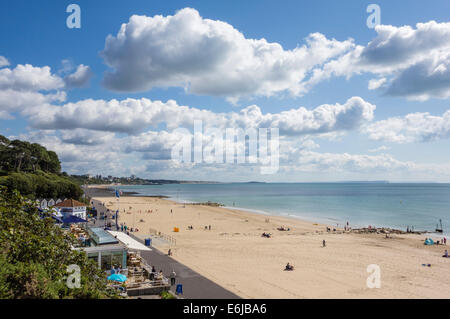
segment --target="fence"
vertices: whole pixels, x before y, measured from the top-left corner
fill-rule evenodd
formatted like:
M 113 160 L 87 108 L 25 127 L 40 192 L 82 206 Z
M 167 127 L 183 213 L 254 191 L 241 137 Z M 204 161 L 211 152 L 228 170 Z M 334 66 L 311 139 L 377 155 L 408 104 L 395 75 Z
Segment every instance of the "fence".
M 149 234 L 153 234 L 170 243 L 171 244 L 176 246 L 176 239 L 172 236 L 166 234 L 158 231 L 156 229 L 150 228 L 149 229 Z

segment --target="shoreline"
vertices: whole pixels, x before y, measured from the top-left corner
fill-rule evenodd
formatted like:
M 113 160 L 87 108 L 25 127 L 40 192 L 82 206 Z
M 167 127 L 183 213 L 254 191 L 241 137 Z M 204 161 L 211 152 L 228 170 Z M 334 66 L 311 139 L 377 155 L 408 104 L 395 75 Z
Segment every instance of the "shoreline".
M 333 217 L 315 219 L 302 216 L 285 213 L 272 212 L 256 209 L 242 207 L 226 206 L 218 203 L 223 209 L 234 210 L 258 214 L 265 216 L 279 217 L 296 220 L 303 222 L 307 222 L 325 225 L 332 226 L 332 227 L 342 229 L 344 228 L 345 222 L 337 219 L 333 220 Z M 176 203 L 186 205 L 201 205 L 206 203 L 199 202 L 195 202 L 188 200 L 178 200 L 172 197 L 163 195 L 145 195 L 135 192 L 128 192 L 124 191 L 122 197 L 138 197 L 159 198 L 169 200 Z M 102 194 L 101 196 L 97 195 L 94 197 L 114 197 L 114 190 L 111 185 L 92 185 L 87 188 L 100 189 Z M 438 238 L 449 236 L 447 233 L 439 233 L 428 230 L 416 230 L 410 234 L 420 234 L 418 235 L 426 234 Z M 405 230 L 387 224 L 375 228 L 382 229 L 389 229 L 393 231 L 406 233 Z M 351 224 L 353 225 L 352 229 L 362 229 L 367 228 L 367 225 L 357 224 Z M 212 202 L 211 202 L 213 204 L 217 204 Z
M 171 247 L 174 259 L 243 298 L 450 298 L 450 260 L 440 257 L 445 246 L 423 246 L 425 235 L 407 234 L 392 234 L 385 238 L 385 234 L 369 233 L 347 233 L 338 228 L 336 232 L 326 233 L 326 224 L 309 222 L 290 217 L 266 215 L 221 207 L 182 204 L 167 199 L 132 196 L 121 197 L 119 222 L 139 229 L 134 235 L 142 239 L 149 237 L 153 229 L 176 239 L 176 246 L 155 238 L 152 245 L 165 254 Z M 367 266 L 373 264 L 381 265 L 383 289 L 371 289 L 366 287 Z M 98 199 L 115 210 L 116 199 L 111 196 Z M 297 268 L 292 272 L 284 272 L 283 268 L 288 261 Z M 273 233 L 272 238 L 261 238 L 263 232 Z M 290 227 L 291 231 L 277 231 L 280 226 Z M 421 263 L 431 263 L 432 267 L 422 267 Z M 327 246 L 322 248 L 322 240 L 326 240 Z M 211 230 L 204 229 L 209 225 L 213 226 Z M 178 227 L 179 231 L 174 233 L 174 227 Z M 193 224 L 193 231 L 187 228 Z

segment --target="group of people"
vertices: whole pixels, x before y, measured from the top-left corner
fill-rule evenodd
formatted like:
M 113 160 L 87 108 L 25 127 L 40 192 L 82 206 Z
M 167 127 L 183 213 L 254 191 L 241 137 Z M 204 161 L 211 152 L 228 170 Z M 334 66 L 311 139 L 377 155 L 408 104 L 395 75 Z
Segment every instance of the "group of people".
M 122 232 L 127 232 L 125 233 L 129 234 L 129 232 L 137 232 L 140 230 L 137 228 L 132 228 L 134 227 L 129 228 L 126 224 L 122 224 L 121 223 L 120 228 Z
M 159 273 L 157 273 L 155 268 L 153 265 L 152 268 L 150 276 L 150 280 L 160 280 L 162 281 L 164 277 L 162 269 L 161 271 L 160 269 Z M 174 270 L 173 269 L 171 274 L 170 275 L 171 286 L 175 285 L 176 281 L 176 276 L 177 276 Z
M 283 226 L 279 227 L 278 226 L 277 230 L 282 231 L 290 231 L 290 228 L 287 228 Z
M 116 265 L 114 266 L 112 266 L 111 270 L 111 274 L 119 274 L 121 273 L 121 269 L 120 266 Z

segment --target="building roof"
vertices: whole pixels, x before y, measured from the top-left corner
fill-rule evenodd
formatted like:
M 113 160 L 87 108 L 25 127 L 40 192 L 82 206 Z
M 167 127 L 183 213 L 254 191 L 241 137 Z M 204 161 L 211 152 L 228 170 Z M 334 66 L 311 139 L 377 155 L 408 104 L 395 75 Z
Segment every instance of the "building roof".
M 100 245 L 111 244 L 115 244 L 119 243 L 119 240 L 109 233 L 102 228 L 100 227 L 89 227 L 88 230 L 90 237 L 94 240 L 95 244 Z
M 85 204 L 73 199 L 67 199 L 55 205 L 55 207 L 84 207 L 87 205 Z
M 108 230 L 108 232 L 116 238 L 122 243 L 126 245 L 129 249 L 134 250 L 139 250 L 149 251 L 153 250 L 144 245 L 126 234 L 122 232 L 116 231 L 112 231 Z

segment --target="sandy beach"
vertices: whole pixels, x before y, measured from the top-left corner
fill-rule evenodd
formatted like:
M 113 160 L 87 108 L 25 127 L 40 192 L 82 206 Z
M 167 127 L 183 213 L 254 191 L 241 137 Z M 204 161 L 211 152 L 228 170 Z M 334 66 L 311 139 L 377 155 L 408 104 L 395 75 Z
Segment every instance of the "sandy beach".
M 170 247 L 175 259 L 229 290 L 244 298 L 450 298 L 450 259 L 441 257 L 447 246 L 423 246 L 426 235 L 394 235 L 386 239 L 384 234 L 365 234 L 345 233 L 341 231 L 326 233 L 326 226 L 296 219 L 265 215 L 217 207 L 180 204 L 166 199 L 128 196 L 120 198 L 120 209 L 119 222 L 138 229 L 133 235 L 143 238 L 156 231 L 175 238 L 176 244 L 154 239 L 153 246 L 166 253 Z M 379 265 L 381 272 L 381 288 L 368 288 L 366 282 L 369 275 L 366 268 L 372 264 Z M 114 211 L 119 206 L 115 197 L 100 197 L 96 198 Z M 283 271 L 287 261 L 296 267 L 294 271 Z M 260 237 L 263 232 L 272 233 L 272 238 Z M 280 226 L 290 227 L 290 231 L 277 231 Z M 322 247 L 322 240 L 326 240 L 326 247 Z M 178 227 L 180 232 L 174 232 L 174 227 Z M 421 266 L 430 263 L 431 267 Z M 211 230 L 205 230 L 211 224 Z

